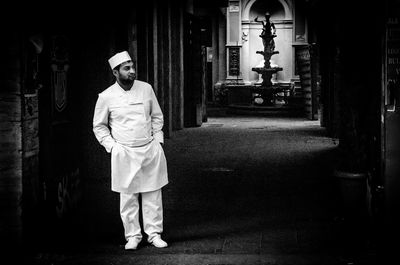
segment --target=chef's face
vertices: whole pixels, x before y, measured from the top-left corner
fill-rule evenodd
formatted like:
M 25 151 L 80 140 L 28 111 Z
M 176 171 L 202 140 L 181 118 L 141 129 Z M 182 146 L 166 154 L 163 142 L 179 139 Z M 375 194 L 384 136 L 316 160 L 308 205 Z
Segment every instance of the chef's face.
M 119 68 L 119 70 L 114 70 L 117 78 L 120 82 L 125 84 L 132 83 L 133 83 L 136 78 L 136 71 L 135 69 L 132 61 L 129 61 L 122 63 Z

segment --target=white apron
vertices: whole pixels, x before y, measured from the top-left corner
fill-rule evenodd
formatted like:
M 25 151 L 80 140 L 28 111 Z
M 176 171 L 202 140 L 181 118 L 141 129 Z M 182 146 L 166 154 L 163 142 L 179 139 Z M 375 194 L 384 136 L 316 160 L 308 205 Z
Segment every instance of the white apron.
M 111 189 L 116 192 L 127 193 L 137 193 L 153 191 L 159 189 L 168 183 L 166 159 L 162 147 L 157 141 L 154 140 L 145 145 L 137 147 L 130 147 L 117 143 L 113 148 L 111 152 L 111 168 L 112 182 Z

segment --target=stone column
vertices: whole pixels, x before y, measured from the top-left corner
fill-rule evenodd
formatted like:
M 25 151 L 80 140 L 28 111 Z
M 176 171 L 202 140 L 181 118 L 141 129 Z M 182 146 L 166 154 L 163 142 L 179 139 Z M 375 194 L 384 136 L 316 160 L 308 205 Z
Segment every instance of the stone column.
M 243 23 L 242 28 L 241 43 L 242 41 L 242 52 L 241 69 L 243 81 L 246 83 L 250 83 L 250 73 L 249 69 L 251 69 L 250 62 L 249 64 L 250 52 L 249 38 L 250 26 L 250 22 L 245 22 L 247 23 Z
M 227 53 L 225 47 L 227 41 L 226 37 L 227 35 L 226 14 L 225 12 L 225 16 L 221 16 L 219 19 L 218 24 L 218 82 L 224 81 L 226 79 L 227 75 L 227 67 L 226 63 L 227 59 Z
M 0 234 L 4 247 L 11 250 L 22 243 L 22 150 L 22 124 L 21 120 L 22 112 L 21 79 L 21 73 L 22 69 L 21 60 L 21 48 L 18 34 L 9 32 L 3 32 L 4 36 L 7 40 L 2 65 L 3 63 L 1 81 L 3 85 L 0 94 L 0 130 L 1 134 L 0 141 L 0 208 L 2 209 L 0 215 Z M 5 253 L 8 251 L 3 249 Z
M 240 0 L 230 0 L 228 5 L 227 12 L 227 41 L 226 45 L 227 49 L 227 80 L 242 80 L 240 61 L 241 63 L 241 15 Z

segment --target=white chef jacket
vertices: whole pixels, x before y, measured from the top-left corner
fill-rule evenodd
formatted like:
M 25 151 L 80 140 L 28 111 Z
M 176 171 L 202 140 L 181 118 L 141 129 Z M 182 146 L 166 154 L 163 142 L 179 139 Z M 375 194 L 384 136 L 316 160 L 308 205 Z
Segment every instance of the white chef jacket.
M 142 81 L 136 80 L 131 88 L 128 92 L 121 88 L 117 82 L 98 95 L 93 120 L 93 131 L 100 144 L 104 146 L 107 152 L 111 152 L 111 190 L 124 193 L 135 193 L 153 191 L 159 189 L 168 183 L 167 168 L 165 156 L 162 148 L 159 143 L 163 143 L 164 139 L 162 130 L 163 124 L 163 115 L 151 85 Z

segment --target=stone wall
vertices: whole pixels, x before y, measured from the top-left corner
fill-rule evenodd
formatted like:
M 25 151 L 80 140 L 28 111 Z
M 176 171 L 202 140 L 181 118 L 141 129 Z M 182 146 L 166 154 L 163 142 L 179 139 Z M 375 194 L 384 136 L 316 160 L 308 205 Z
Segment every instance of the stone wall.
M 21 92 L 21 78 L 20 74 L 21 68 L 21 64 L 19 58 L 21 58 L 19 41 L 17 33 L 9 33 L 6 50 L 3 54 L 3 61 L 1 65 L 1 69 L 2 75 L 0 79 L 0 157 L 0 233 L 3 243 L 5 242 L 10 246 L 21 243 L 22 229 L 21 215 L 22 211 L 21 205 L 22 187 L 22 140 L 21 136 L 22 128 L 21 113 L 22 109 Z

